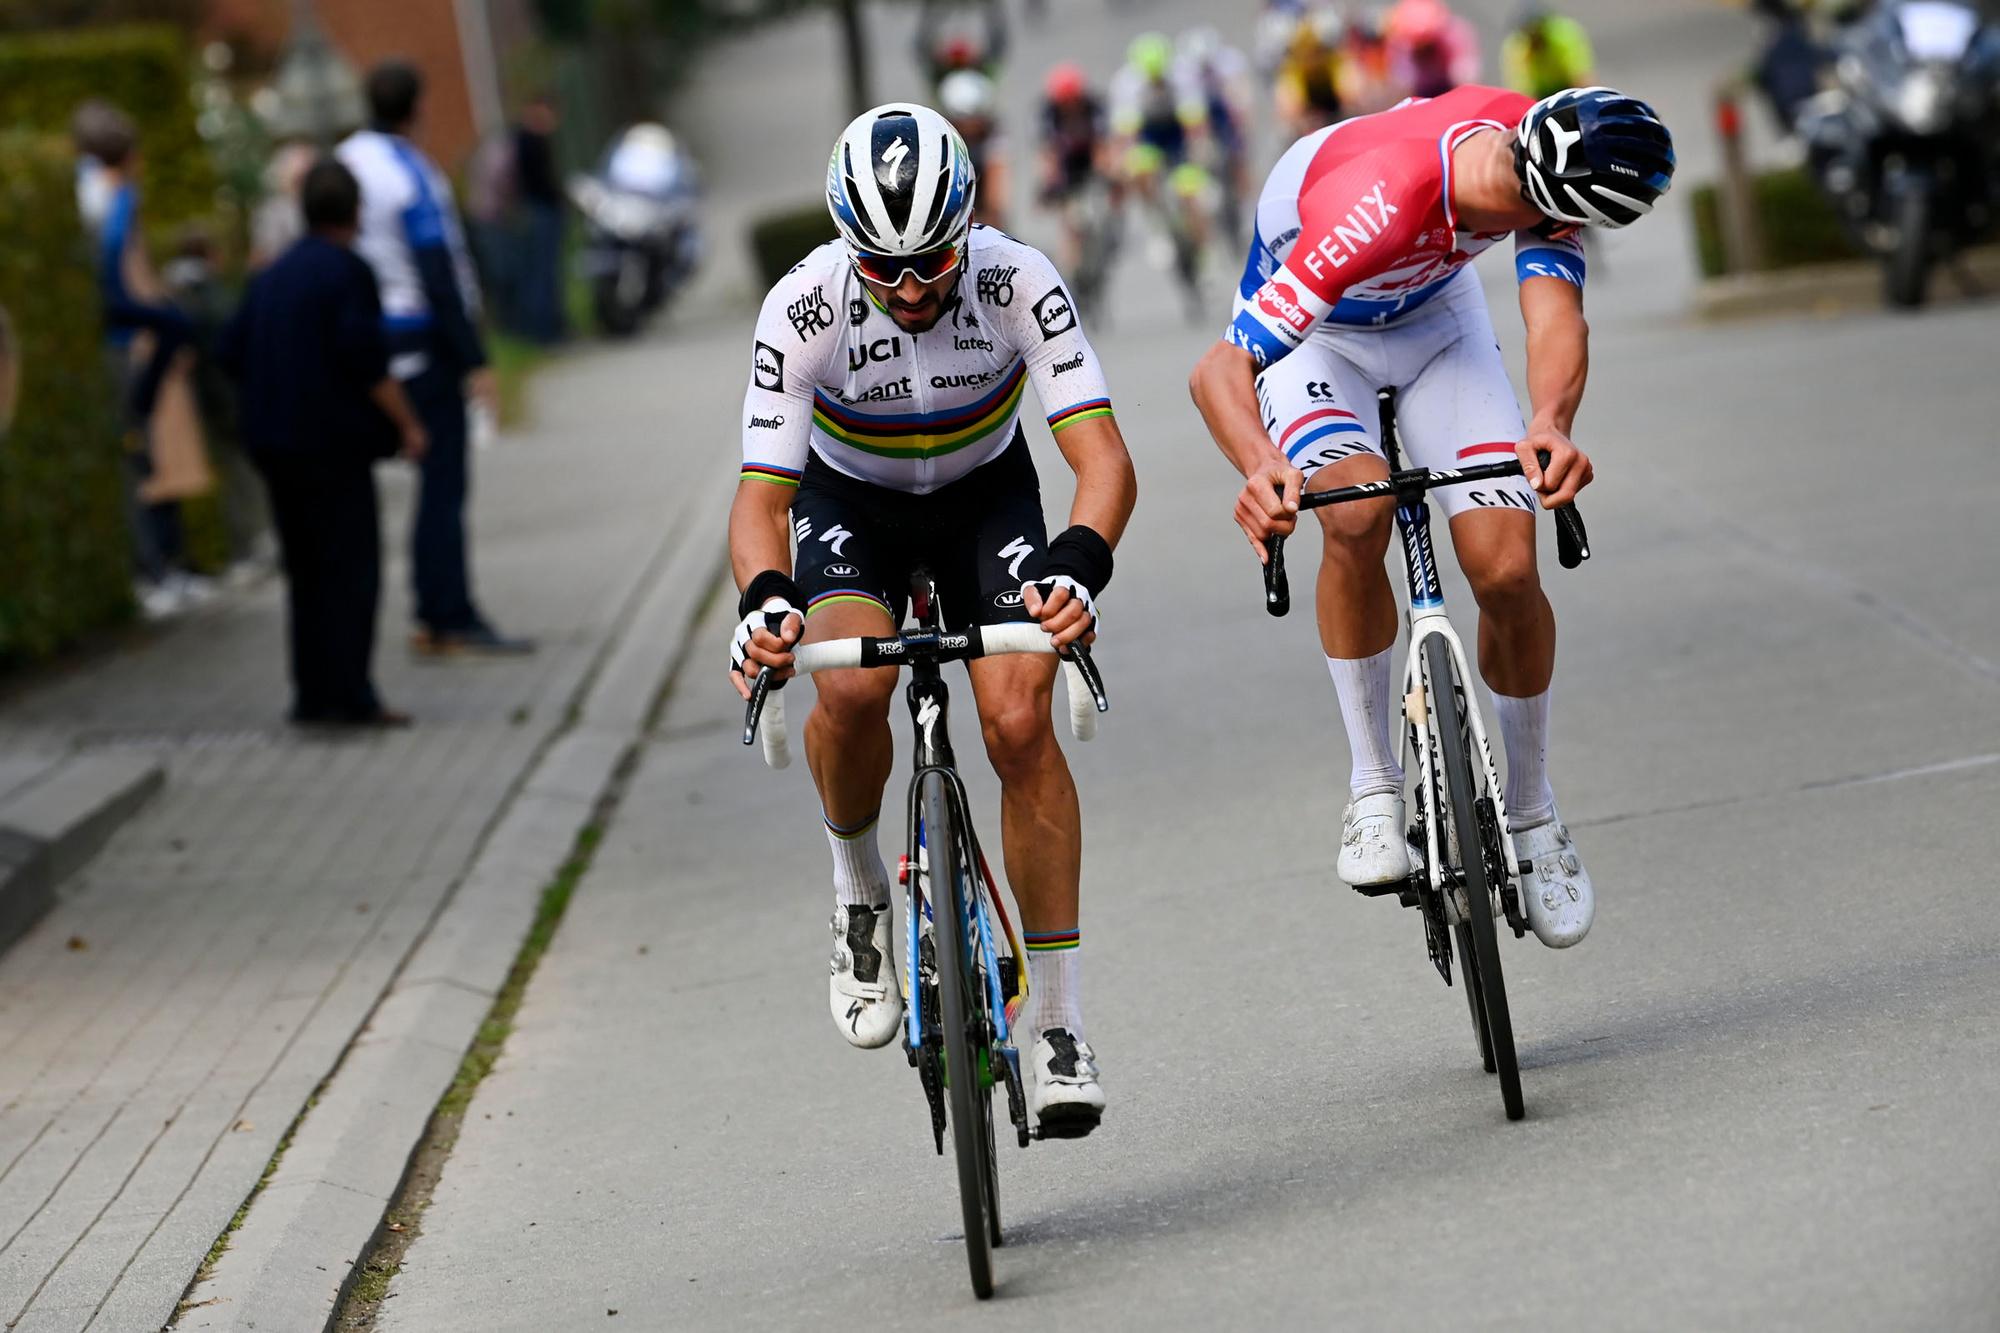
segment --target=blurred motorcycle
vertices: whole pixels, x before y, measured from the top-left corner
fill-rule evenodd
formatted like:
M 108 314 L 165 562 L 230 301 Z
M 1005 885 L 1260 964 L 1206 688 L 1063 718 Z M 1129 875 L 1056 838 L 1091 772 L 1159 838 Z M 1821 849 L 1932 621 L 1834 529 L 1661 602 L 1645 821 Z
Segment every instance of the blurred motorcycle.
M 700 257 L 697 188 L 693 168 L 670 132 L 660 125 L 640 124 L 628 128 L 613 145 L 597 172 L 572 177 L 567 188 L 588 229 L 578 260 L 589 283 L 596 322 L 608 337 L 629 337 L 664 306 L 694 272 Z
M 1996 187 L 2000 187 L 2000 32 L 1970 5 L 1954 0 L 1912 0 L 1881 6 L 1849 27 L 1835 42 L 1835 86 L 1808 99 L 1800 108 L 1798 124 L 1816 180 L 1864 249 L 1883 258 L 1886 300 L 1894 306 L 1913 307 L 1923 304 L 1932 267 L 1989 233 L 1996 214 Z

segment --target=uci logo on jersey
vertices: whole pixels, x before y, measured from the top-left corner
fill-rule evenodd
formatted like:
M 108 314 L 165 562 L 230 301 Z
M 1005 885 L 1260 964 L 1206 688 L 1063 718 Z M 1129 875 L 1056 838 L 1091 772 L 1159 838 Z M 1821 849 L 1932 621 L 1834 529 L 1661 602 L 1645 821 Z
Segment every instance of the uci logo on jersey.
M 900 335 L 864 343 L 858 343 L 849 348 L 849 371 L 859 371 L 872 362 L 884 362 L 902 356 Z

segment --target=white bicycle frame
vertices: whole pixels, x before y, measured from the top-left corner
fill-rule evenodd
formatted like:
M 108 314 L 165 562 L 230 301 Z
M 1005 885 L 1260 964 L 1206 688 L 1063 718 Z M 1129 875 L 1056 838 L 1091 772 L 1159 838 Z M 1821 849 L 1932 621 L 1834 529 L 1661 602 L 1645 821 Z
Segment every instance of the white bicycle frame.
M 1465 714 L 1500 827 L 1508 878 L 1517 877 L 1519 860 L 1515 849 L 1501 782 L 1462 643 L 1441 605 L 1413 606 L 1410 612 L 1410 645 L 1405 671 L 1404 712 L 1407 722 L 1406 743 L 1415 754 L 1406 758 L 1406 769 L 1416 772 L 1426 831 L 1427 872 L 1432 886 L 1443 897 L 1451 924 L 1461 924 L 1470 905 L 1459 895 L 1446 892 L 1442 874 L 1447 858 L 1441 854 L 1441 837 L 1456 838 L 1455 824 L 1449 823 L 1437 799 L 1442 784 L 1437 769 L 1436 748 L 1441 739 L 1436 735 L 1431 700 L 1436 684 L 1428 679 L 1424 648 L 1430 637 L 1443 639 L 1464 690 Z M 1490 884 L 1493 916 L 1502 916 L 1501 894 L 1505 882 Z

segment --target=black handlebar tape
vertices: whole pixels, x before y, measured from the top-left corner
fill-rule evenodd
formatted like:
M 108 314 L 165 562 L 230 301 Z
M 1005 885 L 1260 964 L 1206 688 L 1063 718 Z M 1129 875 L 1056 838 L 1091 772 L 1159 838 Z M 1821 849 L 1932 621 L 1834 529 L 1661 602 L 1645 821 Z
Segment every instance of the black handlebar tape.
M 1572 503 L 1558 508 L 1554 511 L 1557 527 L 1559 564 L 1566 569 L 1574 569 L 1590 557 L 1587 532 L 1580 514 Z M 1537 459 L 1540 466 L 1545 469 L 1551 456 L 1547 450 L 1537 450 Z
M 1268 557 L 1263 566 L 1267 613 L 1274 617 L 1286 617 L 1290 608 L 1289 586 L 1284 563 L 1284 537 L 1274 533 L 1266 538 Z
M 1558 508 L 1555 512 L 1557 530 L 1559 562 L 1564 569 L 1574 569 L 1590 557 L 1588 537 L 1582 518 L 1573 504 Z

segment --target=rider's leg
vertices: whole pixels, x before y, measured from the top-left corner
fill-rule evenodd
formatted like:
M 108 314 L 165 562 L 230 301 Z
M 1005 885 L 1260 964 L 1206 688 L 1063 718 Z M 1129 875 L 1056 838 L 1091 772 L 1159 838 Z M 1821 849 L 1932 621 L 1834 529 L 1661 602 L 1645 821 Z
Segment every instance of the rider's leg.
M 1454 548 L 1480 608 L 1477 657 L 1481 674 L 1492 692 L 1508 764 L 1505 803 L 1517 827 L 1532 827 L 1552 818 L 1554 802 L 1546 768 L 1546 735 L 1556 636 L 1554 614 L 1537 576 L 1534 514 L 1514 509 L 1486 508 L 1461 512 L 1450 520 Z
M 1322 537 L 1316 599 L 1322 647 L 1339 702 L 1353 760 L 1337 873 L 1349 884 L 1385 883 L 1409 874 L 1408 850 L 1403 838 L 1399 736 L 1392 703 L 1390 659 L 1398 624 L 1398 604 L 1383 564 L 1393 518 L 1393 503 L 1384 499 L 1317 509 Z M 1258 394 L 1275 445 L 1308 476 L 1309 491 L 1381 479 L 1389 474 L 1375 437 L 1375 376 L 1365 372 L 1346 354 L 1363 355 L 1350 335 L 1321 334 L 1259 376 Z

